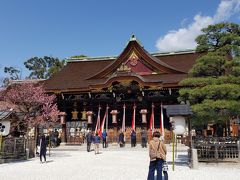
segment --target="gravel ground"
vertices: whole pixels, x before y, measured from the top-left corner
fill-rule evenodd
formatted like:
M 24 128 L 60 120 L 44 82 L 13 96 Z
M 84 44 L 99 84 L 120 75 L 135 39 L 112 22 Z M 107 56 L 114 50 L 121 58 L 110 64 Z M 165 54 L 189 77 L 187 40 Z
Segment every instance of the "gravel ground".
M 92 152 L 89 153 L 85 151 L 85 146 L 67 146 L 58 148 L 51 150 L 51 156 L 47 158 L 47 163 L 40 163 L 38 158 L 31 159 L 26 161 L 4 164 L 0 164 L 0 180 L 79 180 L 145 180 L 147 176 L 149 161 L 147 149 L 143 149 L 139 147 L 134 148 L 126 147 L 122 149 L 112 146 L 107 149 L 101 149 L 101 153 L 96 155 Z M 185 147 L 179 148 L 178 156 L 176 160 L 175 171 L 172 171 L 171 163 L 172 157 L 172 152 L 168 153 L 167 158 L 169 165 L 169 180 L 196 180 L 200 179 L 211 180 L 222 180 L 227 179 L 236 180 L 240 180 L 240 164 L 234 163 L 229 164 L 215 163 L 207 164 L 201 163 L 198 170 L 190 170 L 187 164 L 186 149 Z M 171 147 L 168 147 L 169 152 Z

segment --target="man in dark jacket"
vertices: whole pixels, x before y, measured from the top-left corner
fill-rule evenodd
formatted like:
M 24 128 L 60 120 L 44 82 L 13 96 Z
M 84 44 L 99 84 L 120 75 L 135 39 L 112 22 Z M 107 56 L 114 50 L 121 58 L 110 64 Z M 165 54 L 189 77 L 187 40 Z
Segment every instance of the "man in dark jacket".
M 90 152 L 91 146 L 91 144 L 93 140 L 93 136 L 91 131 L 90 129 L 86 136 L 87 144 L 87 152 Z
M 135 147 L 136 145 L 136 132 L 133 130 L 132 129 L 131 136 L 131 147 Z
M 46 139 L 44 135 L 42 135 L 40 141 L 40 160 L 42 163 L 42 155 L 44 158 L 44 162 L 46 162 L 46 154 L 47 148 Z
M 142 144 L 142 148 L 146 147 L 147 149 L 147 133 L 145 129 L 143 129 L 141 133 Z
M 120 147 L 124 147 L 124 134 L 121 130 L 119 136 L 119 143 Z
M 103 148 L 104 148 L 108 147 L 106 145 L 107 141 L 106 143 L 107 133 L 105 129 L 102 133 L 102 138 Z
M 53 144 L 54 142 L 54 147 L 57 147 L 58 145 L 58 140 L 59 132 L 57 130 L 56 128 L 53 134 L 54 138 Z

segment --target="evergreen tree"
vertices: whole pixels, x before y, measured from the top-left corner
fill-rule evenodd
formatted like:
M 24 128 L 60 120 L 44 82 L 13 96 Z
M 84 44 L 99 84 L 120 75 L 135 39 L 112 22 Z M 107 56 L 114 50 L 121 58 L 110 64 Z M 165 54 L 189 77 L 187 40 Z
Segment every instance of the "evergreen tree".
M 228 23 L 218 23 L 220 24 L 211 25 L 201 31 L 204 33 L 196 38 L 198 45 L 196 50 L 199 52 L 203 52 L 203 55 L 197 59 L 195 64 L 189 72 L 188 78 L 185 79 L 179 83 L 185 87 L 179 91 L 180 94 L 179 101 L 189 101 L 194 112 L 193 121 L 194 124 L 205 124 L 209 122 L 222 123 L 227 121 L 230 117 L 240 115 L 240 27 L 238 24 Z
M 31 71 L 29 78 L 44 79 L 45 79 L 49 78 L 52 74 L 57 72 L 61 70 L 63 67 L 65 63 L 65 61 L 64 60 L 60 60 L 57 58 L 46 56 L 42 57 L 34 57 L 29 59 L 25 62 L 24 63 L 25 67 Z
M 8 67 L 4 67 L 4 73 L 8 75 L 7 77 L 3 78 L 1 84 L 3 87 L 7 87 L 11 79 L 12 80 L 17 80 L 21 79 L 21 71 L 18 69 L 14 67 L 10 67 L 12 66 Z

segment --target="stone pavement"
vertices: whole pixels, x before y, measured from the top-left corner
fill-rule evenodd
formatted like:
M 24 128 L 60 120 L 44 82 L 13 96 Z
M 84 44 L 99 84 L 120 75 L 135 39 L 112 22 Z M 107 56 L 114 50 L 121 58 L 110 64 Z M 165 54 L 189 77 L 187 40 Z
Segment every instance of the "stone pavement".
M 30 159 L 30 160 L 6 164 L 0 164 L 0 180 L 68 180 L 66 179 L 75 180 L 145 180 L 147 177 L 149 161 L 148 153 L 148 149 L 139 147 L 141 146 L 139 145 L 135 148 L 130 148 L 128 144 L 123 150 L 116 146 L 110 146 L 106 149 L 100 149 L 101 153 L 95 156 L 94 151 L 87 153 L 85 145 L 81 146 L 68 146 L 52 149 L 50 157 L 47 157 L 47 163 L 40 163 L 38 158 Z M 175 171 L 172 171 L 171 167 L 172 153 L 168 153 L 167 158 L 169 165 L 169 179 L 186 180 L 211 179 L 215 180 L 226 179 L 237 180 L 240 176 L 240 168 L 239 164 L 201 164 L 198 170 L 190 170 L 187 164 L 187 151 L 183 147 L 178 149 L 182 151 L 178 153 L 176 161 Z M 170 151 L 172 147 L 168 146 L 168 150 Z

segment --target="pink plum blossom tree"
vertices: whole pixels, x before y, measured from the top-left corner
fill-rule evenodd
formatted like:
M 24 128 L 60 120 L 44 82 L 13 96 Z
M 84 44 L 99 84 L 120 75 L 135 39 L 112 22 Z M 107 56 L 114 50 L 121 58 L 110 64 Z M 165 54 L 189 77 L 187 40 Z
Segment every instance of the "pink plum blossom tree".
M 0 99 L 4 99 L 4 101 L 9 103 L 13 109 L 21 114 L 22 114 L 23 118 L 21 118 L 17 125 L 22 124 L 23 124 L 25 128 L 28 127 L 32 127 L 41 124 L 55 122 L 58 120 L 58 116 L 59 112 L 57 106 L 55 102 L 55 95 L 50 95 L 46 93 L 42 85 L 34 83 L 20 83 L 18 84 L 13 84 L 7 88 L 4 92 L 5 93 L 0 93 Z

